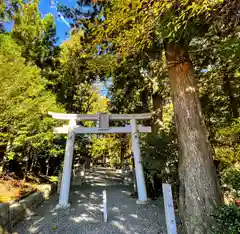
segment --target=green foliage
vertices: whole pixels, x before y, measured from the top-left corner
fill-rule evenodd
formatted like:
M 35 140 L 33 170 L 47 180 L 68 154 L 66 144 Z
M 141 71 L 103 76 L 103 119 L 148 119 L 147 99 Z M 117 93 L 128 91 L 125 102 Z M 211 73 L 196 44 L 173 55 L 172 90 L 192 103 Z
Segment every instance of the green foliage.
M 236 234 L 240 233 L 240 208 L 235 205 L 225 205 L 221 207 L 218 207 L 213 215 L 213 216 L 215 220 L 215 224 L 212 228 L 212 234 L 216 234 L 220 233 L 225 234 Z
M 215 139 L 217 140 L 215 148 L 216 156 L 215 156 L 220 162 L 220 169 L 223 170 L 231 166 L 240 162 L 240 152 L 239 141 L 240 131 L 239 118 L 235 119 L 227 120 L 224 122 L 231 125 L 228 126 L 223 128 L 219 128 L 217 132 L 215 134 Z
M 92 137 L 92 145 L 90 149 L 91 154 L 93 158 L 96 161 L 104 159 L 102 158 L 107 158 L 110 165 L 111 166 L 113 166 L 120 165 L 121 145 L 121 144 L 120 140 L 113 136 L 109 135 L 105 135 L 105 136 L 96 137 Z
M 25 59 L 21 55 L 21 49 L 9 35 L 0 35 L 0 89 L 0 107 L 1 138 L 3 136 L 3 142 L 8 145 L 7 154 L 10 161 L 15 157 L 22 158 L 26 156 L 30 157 L 44 152 L 45 155 L 50 155 L 54 147 L 53 143 L 54 137 L 52 129 L 57 125 L 57 122 L 48 116 L 48 111 L 62 111 L 62 108 L 58 107 L 55 96 L 51 92 L 46 90 L 47 81 L 40 75 L 40 70 L 35 66 L 29 65 L 25 63 Z
M 236 118 L 238 119 L 233 119 L 231 125 L 222 129 L 219 129 L 218 134 L 223 137 L 225 137 L 225 141 L 227 137 L 232 143 L 238 140 L 240 133 L 240 118 Z
M 71 36 L 70 40 L 63 43 L 60 47 L 61 51 L 58 57 L 59 61 L 59 65 L 56 71 L 57 77 L 53 82 L 54 89 L 58 96 L 58 101 L 64 104 L 67 111 L 77 113 L 91 113 L 99 111 L 105 111 L 108 100 L 100 97 L 99 92 L 93 85 L 96 80 L 96 75 L 87 69 L 87 58 L 85 58 L 82 52 L 81 39 L 82 38 L 78 35 L 82 33 L 80 31 L 79 34 L 75 34 Z
M 46 15 L 42 18 L 38 8 L 39 0 L 34 0 L 24 5 L 17 13 L 14 19 L 14 26 L 12 32 L 13 37 L 22 48 L 22 55 L 27 61 L 31 61 L 39 67 L 45 70 L 53 65 L 53 58 L 56 53 L 56 49 L 55 45 L 56 41 L 56 27 L 54 19 L 54 16 L 50 14 Z
M 58 180 L 58 177 L 56 176 L 49 176 L 48 178 L 50 182 L 57 184 Z
M 2 0 L 0 3 L 0 32 L 3 32 L 4 30 L 4 23 L 14 18 L 16 14 L 22 6 L 23 5 L 23 1 L 21 0 Z
M 170 41 L 179 41 L 184 40 L 188 41 L 197 35 L 205 31 L 208 26 L 214 19 L 216 10 L 221 8 L 223 0 L 213 1 L 188 1 L 184 0 L 178 1 L 173 0 L 169 1 L 152 1 L 150 2 L 139 0 L 133 2 L 131 1 L 119 0 L 121 1 L 113 1 L 110 7 L 105 7 L 103 14 L 105 18 L 101 25 L 93 25 L 93 30 L 96 37 L 96 44 L 106 45 L 106 41 L 110 43 L 116 48 L 118 56 L 124 56 L 137 54 L 142 51 L 147 47 L 151 47 L 155 41 L 162 43 L 167 40 Z
M 236 191 L 236 192 L 240 192 L 240 169 L 238 168 L 229 168 L 227 169 L 226 169 L 221 177 L 222 178 L 222 182 L 232 189 Z
M 238 161 L 236 157 L 235 156 L 235 151 L 233 147 L 229 147 L 228 145 L 225 145 L 221 146 L 215 146 L 215 159 L 216 159 L 220 161 L 220 170 L 223 171 L 227 168 L 230 167 Z
M 6 5 L 0 5 L 4 9 L 11 8 L 11 16 L 9 13 L 4 19 L 12 19 L 14 23 L 12 32 L 0 35 L 0 106 L 0 128 L 1 148 L 7 157 L 8 161 L 15 162 L 19 162 L 19 170 L 25 169 L 25 173 L 33 167 L 41 173 L 44 173 L 44 169 L 47 165 L 51 167 L 51 162 L 55 162 L 58 164 L 51 170 L 55 172 L 61 163 L 63 156 L 65 139 L 59 136 L 53 135 L 53 128 L 61 124 L 48 116 L 48 111 L 83 113 L 95 113 L 99 111 L 106 112 L 109 99 L 100 96 L 98 89 L 94 87 L 93 82 L 97 79 L 86 69 L 87 59 L 82 52 L 81 44 L 78 39 L 84 36 L 81 31 L 71 36 L 71 39 L 60 47 L 56 47 L 56 28 L 53 16 L 49 14 L 41 17 L 38 7 L 39 1 L 35 0 L 20 4 L 15 10 L 11 5 L 13 1 L 5 1 Z M 94 145 L 94 139 L 87 136 L 83 136 L 76 139 L 76 160 L 82 157 L 90 155 L 90 146 Z M 60 102 L 67 109 L 65 110 L 57 104 Z M 113 148 L 108 153 L 116 155 Z M 90 127 L 90 122 L 85 124 Z
M 177 171 L 178 161 L 178 157 L 176 141 L 173 135 L 163 132 L 159 135 L 151 135 L 142 140 L 142 150 L 143 164 L 144 168 L 148 174 L 158 174 L 162 181 L 167 183 L 171 183 L 175 190 L 175 186 L 178 186 L 178 175 Z

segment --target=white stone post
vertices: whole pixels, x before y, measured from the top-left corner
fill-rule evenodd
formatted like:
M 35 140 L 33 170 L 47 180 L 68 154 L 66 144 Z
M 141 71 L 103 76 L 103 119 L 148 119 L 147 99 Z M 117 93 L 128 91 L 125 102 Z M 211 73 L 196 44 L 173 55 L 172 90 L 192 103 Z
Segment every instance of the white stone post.
M 107 194 L 106 190 L 103 190 L 103 215 L 104 221 L 106 224 L 108 217 L 107 202 Z
M 76 121 L 74 120 L 70 120 L 69 127 L 68 135 L 66 144 L 64 162 L 63 169 L 61 186 L 60 190 L 59 203 L 57 206 L 57 208 L 67 208 L 71 205 L 68 202 L 71 178 L 73 155 L 74 148 L 75 134 L 73 130 L 73 128 L 76 124 Z
M 145 181 L 143 169 L 141 161 L 141 154 L 140 150 L 139 139 L 138 134 L 136 121 L 135 119 L 131 119 L 131 123 L 132 139 L 132 149 L 134 157 L 135 169 L 136 178 L 138 194 L 138 199 L 137 203 L 146 203 L 147 199 L 147 195 Z
M 175 216 L 173 201 L 172 194 L 171 185 L 169 184 L 162 184 L 163 191 L 164 203 L 166 221 L 167 229 L 168 234 L 177 234 L 177 230 Z

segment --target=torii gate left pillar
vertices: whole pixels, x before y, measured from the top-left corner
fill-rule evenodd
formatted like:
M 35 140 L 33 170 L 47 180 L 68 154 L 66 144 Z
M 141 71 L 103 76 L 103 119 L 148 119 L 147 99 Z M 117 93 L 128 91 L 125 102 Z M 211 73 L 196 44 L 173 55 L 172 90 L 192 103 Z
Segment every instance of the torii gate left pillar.
M 69 126 L 67 139 L 66 143 L 65 154 L 64 160 L 62 177 L 61 181 L 60 194 L 59 199 L 59 203 L 57 206 L 57 208 L 67 208 L 71 205 L 68 203 L 69 197 L 69 193 L 71 180 L 72 168 L 73 157 L 74 147 L 75 137 L 74 128 L 76 125 L 76 121 L 74 120 L 70 120 Z
M 63 120 L 69 120 L 69 124 L 59 128 L 54 129 L 56 133 L 67 133 L 68 135 L 66 146 L 63 169 L 60 192 L 59 201 L 57 208 L 67 208 L 71 205 L 68 203 L 70 186 L 71 177 L 74 146 L 75 137 L 75 133 L 92 133 L 96 134 L 109 133 L 132 133 L 132 149 L 134 157 L 136 179 L 137 183 L 138 195 L 138 199 L 137 203 L 141 204 L 147 202 L 147 197 L 145 181 L 141 159 L 141 155 L 139 141 L 138 132 L 151 132 L 151 127 L 147 127 L 136 124 L 136 120 L 141 119 L 149 119 L 151 116 L 151 114 L 129 114 L 121 115 L 113 114 L 109 115 L 104 113 L 99 113 L 96 115 L 89 115 L 69 114 L 51 113 L 49 113 L 53 118 Z M 89 128 L 75 125 L 77 120 L 97 121 L 101 121 L 99 127 L 95 127 Z M 124 127 L 109 127 L 108 123 L 109 119 L 112 120 L 131 120 L 131 124 Z

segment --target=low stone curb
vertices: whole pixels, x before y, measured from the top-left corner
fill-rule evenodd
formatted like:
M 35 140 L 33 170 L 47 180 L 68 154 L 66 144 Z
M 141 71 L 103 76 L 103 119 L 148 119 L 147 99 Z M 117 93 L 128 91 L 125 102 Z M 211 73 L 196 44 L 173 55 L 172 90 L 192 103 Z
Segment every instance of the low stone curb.
M 5 203 L 1 203 L 0 206 L 0 234 L 8 234 L 15 225 L 26 217 L 27 217 L 32 214 L 39 205 L 52 194 L 56 191 L 56 185 L 54 184 L 46 184 L 44 185 L 40 185 L 37 189 L 37 191 L 31 194 L 18 202 L 11 204 Z

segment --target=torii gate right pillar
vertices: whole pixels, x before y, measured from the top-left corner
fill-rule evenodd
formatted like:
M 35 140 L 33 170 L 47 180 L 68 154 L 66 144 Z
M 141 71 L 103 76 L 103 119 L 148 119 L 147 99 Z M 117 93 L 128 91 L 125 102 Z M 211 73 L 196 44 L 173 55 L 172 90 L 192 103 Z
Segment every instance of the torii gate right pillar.
M 132 149 L 134 157 L 135 171 L 137 185 L 138 195 L 138 199 L 137 203 L 139 203 L 139 204 L 143 203 L 143 204 L 147 202 L 147 195 L 145 181 L 143 169 L 141 159 L 141 154 L 139 140 L 138 132 L 137 128 L 136 119 L 131 119 L 131 123 L 132 139 Z

